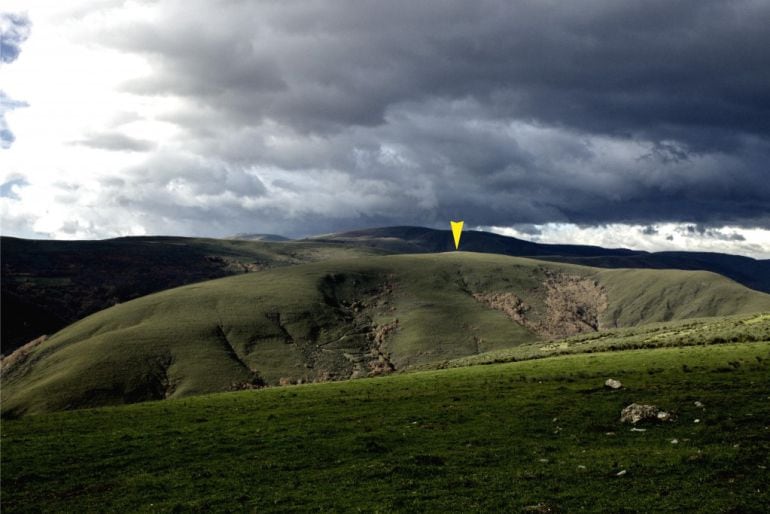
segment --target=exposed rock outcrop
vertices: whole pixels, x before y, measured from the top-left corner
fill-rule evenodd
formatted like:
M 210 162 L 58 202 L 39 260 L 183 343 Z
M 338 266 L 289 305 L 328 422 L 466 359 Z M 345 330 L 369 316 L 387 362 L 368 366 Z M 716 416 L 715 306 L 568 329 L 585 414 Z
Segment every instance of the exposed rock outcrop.
M 476 300 L 504 313 L 511 319 L 537 334 L 549 339 L 554 339 L 572 336 L 581 333 L 599 330 L 599 316 L 608 308 L 608 299 L 603 287 L 595 280 L 577 275 L 571 275 L 549 271 L 543 284 L 545 291 L 545 313 L 534 312 L 533 308 L 512 292 L 484 292 L 472 294 Z

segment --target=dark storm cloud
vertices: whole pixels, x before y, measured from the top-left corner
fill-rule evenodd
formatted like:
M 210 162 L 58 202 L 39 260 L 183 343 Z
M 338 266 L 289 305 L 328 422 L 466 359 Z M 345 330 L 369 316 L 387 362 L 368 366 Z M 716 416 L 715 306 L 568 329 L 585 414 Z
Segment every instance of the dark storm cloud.
M 682 235 L 687 236 L 697 236 L 724 241 L 737 241 L 735 242 L 745 241 L 745 237 L 739 233 L 733 232 L 726 232 L 722 230 L 714 228 L 710 228 L 701 224 L 694 225 L 686 225 L 681 231 Z
M 210 197 L 230 193 L 235 197 L 259 197 L 265 194 L 265 187 L 257 174 L 252 170 L 235 167 L 218 160 L 160 152 L 149 159 L 143 164 L 130 171 L 129 175 L 134 183 L 153 190 L 185 191 L 189 196 Z M 105 179 L 105 184 L 114 183 L 122 185 L 126 182 L 115 182 L 115 178 L 109 177 Z
M 146 92 L 187 94 L 207 99 L 215 108 L 238 109 L 241 115 L 270 117 L 307 129 L 315 121 L 325 124 L 380 124 L 392 104 L 429 98 L 476 98 L 499 116 L 529 118 L 595 131 L 682 135 L 685 129 L 708 129 L 767 134 L 770 125 L 770 37 L 770 3 L 746 1 L 633 2 L 595 1 L 567 4 L 531 0 L 516 2 L 299 2 L 271 4 L 236 2 L 207 9 L 205 4 L 183 3 L 166 9 L 167 22 L 134 27 L 113 36 L 114 42 L 135 51 L 145 52 L 163 64 L 162 72 L 132 86 Z
M 532 224 L 518 224 L 511 227 L 518 232 L 524 234 L 531 236 L 537 236 L 542 235 L 542 230 L 536 226 Z
M 282 217 L 294 232 L 373 223 L 443 223 L 450 217 L 464 217 L 479 225 L 507 225 L 553 221 L 598 224 L 618 221 L 645 224 L 669 221 L 770 227 L 768 164 L 770 155 L 770 2 L 719 0 L 625 2 L 598 0 L 576 3 L 544 1 L 308 2 L 166 2 L 154 21 L 114 28 L 100 36 L 101 43 L 147 56 L 154 72 L 124 85 L 127 90 L 148 95 L 176 95 L 187 99 L 189 107 L 166 116 L 189 134 L 186 149 L 230 164 L 232 178 L 258 167 L 265 195 L 286 194 L 263 213 Z M 314 211 L 310 203 L 325 205 L 327 188 L 349 188 L 324 210 Z M 199 189 L 206 179 L 193 181 Z

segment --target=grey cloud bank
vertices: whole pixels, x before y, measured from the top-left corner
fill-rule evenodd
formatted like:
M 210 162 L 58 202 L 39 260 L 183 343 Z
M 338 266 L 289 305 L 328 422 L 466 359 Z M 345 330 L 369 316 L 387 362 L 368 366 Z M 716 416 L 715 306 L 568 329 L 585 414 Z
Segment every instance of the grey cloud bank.
M 117 132 L 104 132 L 95 134 L 81 140 L 72 142 L 78 144 L 98 149 L 120 151 L 148 151 L 154 149 L 156 145 L 153 142 L 134 138 L 128 136 Z
M 221 235 L 238 232 L 274 232 L 299 235 L 383 224 L 444 225 L 449 218 L 463 218 L 478 226 L 521 226 L 536 234 L 538 225 L 552 222 L 594 225 L 625 223 L 649 226 L 663 222 L 684 222 L 703 228 L 702 237 L 733 237 L 710 227 L 732 226 L 770 228 L 770 40 L 770 3 L 758 1 L 617 2 L 485 1 L 350 1 L 334 2 L 162 2 L 148 21 L 121 22 L 117 7 L 107 28 L 91 27 L 83 37 L 104 48 L 141 56 L 150 64 L 150 73 L 121 84 L 125 93 L 178 100 L 162 118 L 180 129 L 172 141 L 147 141 L 128 137 L 111 126 L 78 144 L 147 154 L 142 164 L 113 170 L 95 193 L 106 210 L 122 211 L 126 225 L 140 225 L 148 231 Z M 73 211 L 73 217 L 99 224 L 106 216 Z

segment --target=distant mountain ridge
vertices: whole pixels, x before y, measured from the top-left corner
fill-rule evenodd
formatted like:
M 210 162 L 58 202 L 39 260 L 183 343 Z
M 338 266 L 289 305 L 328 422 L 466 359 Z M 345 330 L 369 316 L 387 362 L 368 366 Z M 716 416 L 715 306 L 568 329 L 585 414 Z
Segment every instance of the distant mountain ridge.
M 505 255 L 527 257 L 606 268 L 638 268 L 661 269 L 702 270 L 715 272 L 758 291 L 770 292 L 770 260 L 759 260 L 748 257 L 721 253 L 676 251 L 652 252 L 624 249 L 609 249 L 597 246 L 536 243 L 494 233 L 477 231 L 463 231 L 460 250 L 484 253 L 496 253 Z M 428 253 L 454 250 L 451 231 L 409 226 L 397 226 L 349 231 L 309 239 L 317 242 L 342 243 L 349 245 L 362 245 L 381 250 L 402 253 Z
M 236 240 L 255 241 L 278 242 L 286 241 L 290 241 L 292 239 L 279 235 L 273 234 L 251 233 L 239 233 L 223 238 L 226 239 Z

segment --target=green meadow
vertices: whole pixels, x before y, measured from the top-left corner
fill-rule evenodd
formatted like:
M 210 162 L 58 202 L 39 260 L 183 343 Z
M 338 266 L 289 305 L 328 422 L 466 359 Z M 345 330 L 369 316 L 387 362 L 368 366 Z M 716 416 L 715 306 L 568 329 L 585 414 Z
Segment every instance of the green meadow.
M 25 417 L 2 422 L 3 512 L 388 512 L 392 511 L 619 512 L 767 512 L 770 457 L 770 341 L 567 355 L 536 360 L 410 373 L 340 382 L 281 387 Z M 621 408 L 633 402 L 652 403 L 675 414 L 672 422 L 639 425 L 638 432 L 619 422 Z M 621 380 L 625 386 L 616 392 L 602 387 L 609 376 Z

